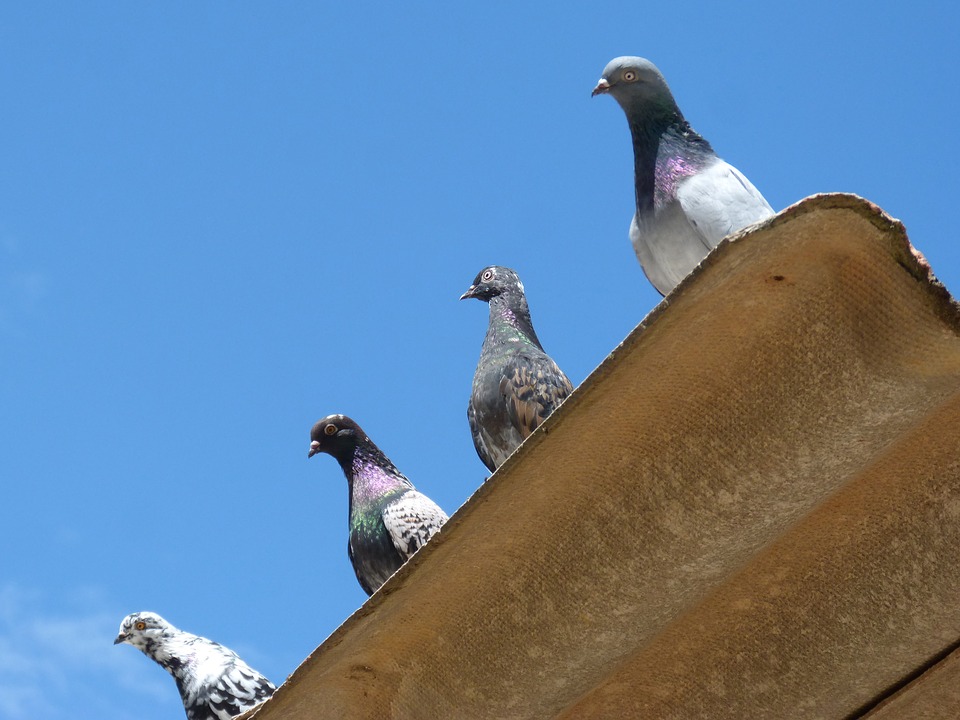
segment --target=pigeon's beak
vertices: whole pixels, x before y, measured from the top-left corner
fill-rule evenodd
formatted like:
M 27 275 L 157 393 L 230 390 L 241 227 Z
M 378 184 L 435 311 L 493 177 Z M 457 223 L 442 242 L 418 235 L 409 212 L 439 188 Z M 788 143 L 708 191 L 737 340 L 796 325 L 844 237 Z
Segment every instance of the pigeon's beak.
M 471 285 L 466 292 L 461 295 L 459 299 L 462 300 L 476 297 L 475 293 L 476 291 L 476 285 Z
M 601 78 L 591 93 L 591 97 L 595 96 L 599 94 L 604 94 L 609 92 L 611 85 L 605 78 Z
M 128 634 L 121 632 L 115 639 L 113 644 L 116 645 L 125 642 L 128 637 Z
M 315 440 L 310 443 L 310 449 L 308 455 L 308 459 L 320 452 L 320 443 Z

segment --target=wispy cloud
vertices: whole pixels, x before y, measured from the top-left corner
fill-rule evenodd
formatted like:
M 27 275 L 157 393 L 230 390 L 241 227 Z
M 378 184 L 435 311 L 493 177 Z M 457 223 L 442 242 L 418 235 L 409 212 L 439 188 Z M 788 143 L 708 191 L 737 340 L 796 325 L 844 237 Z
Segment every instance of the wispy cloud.
M 169 707 L 172 700 L 179 704 L 172 679 L 137 653 L 127 653 L 111 645 L 119 620 L 94 591 L 75 592 L 69 597 L 48 598 L 37 592 L 10 583 L 0 586 L 0 717 L 10 720 L 42 720 L 66 717 L 96 717 L 102 720 L 132 720 L 146 716 L 142 709 L 160 704 Z M 58 608 L 55 612 L 46 609 L 54 599 Z

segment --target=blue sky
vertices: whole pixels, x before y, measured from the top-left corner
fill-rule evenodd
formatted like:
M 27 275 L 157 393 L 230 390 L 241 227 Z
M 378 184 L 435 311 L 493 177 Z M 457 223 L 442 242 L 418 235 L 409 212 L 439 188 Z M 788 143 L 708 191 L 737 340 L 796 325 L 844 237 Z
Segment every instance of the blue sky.
M 777 210 L 815 192 L 850 190 L 899 217 L 949 289 L 960 288 L 955 223 L 954 127 L 958 116 L 958 11 L 946 3 L 658 4 L 594 2 L 566 8 L 528 3 L 37 3 L 8 3 L 0 13 L 3 148 L 0 166 L 0 472 L 0 718 L 40 720 L 79 715 L 110 720 L 182 717 L 173 680 L 134 649 L 110 645 L 120 620 L 128 612 L 153 609 L 181 627 L 228 644 L 278 684 L 365 599 L 346 557 L 346 481 L 330 457 L 307 458 L 309 427 L 332 411 L 352 415 L 414 483 L 452 514 L 487 475 L 472 446 L 465 417 L 468 391 L 486 324 L 486 305 L 456 300 L 481 267 L 495 263 L 514 267 L 525 282 L 536 328 L 547 350 L 577 385 L 660 300 L 644 278 L 626 236 L 632 207 L 632 158 L 626 122 L 612 98 L 589 95 L 608 59 L 638 53 L 658 63 L 690 123 L 752 180 Z

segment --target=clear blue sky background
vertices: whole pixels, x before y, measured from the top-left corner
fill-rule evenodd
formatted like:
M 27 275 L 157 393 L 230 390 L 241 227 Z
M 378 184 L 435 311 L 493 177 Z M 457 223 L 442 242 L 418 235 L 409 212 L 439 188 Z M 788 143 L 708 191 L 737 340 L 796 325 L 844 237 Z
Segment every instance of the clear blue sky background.
M 467 397 L 487 318 L 486 305 L 456 300 L 486 263 L 512 265 L 524 280 L 540 339 L 576 384 L 660 301 L 644 278 L 626 236 L 633 208 L 631 147 L 623 114 L 610 97 L 589 98 L 604 65 L 617 54 L 642 54 L 659 64 L 691 124 L 757 185 L 777 210 L 818 191 L 849 191 L 864 195 L 901 220 L 948 288 L 960 289 L 955 146 L 960 68 L 958 11 L 949 3 L 638 3 L 633 0 L 560 7 L 528 3 L 6 3 L 0 14 L 0 94 L 3 100 L 0 180 L 0 719 L 79 717 L 146 720 L 183 717 L 174 683 L 134 649 L 110 645 L 123 614 L 145 608 L 232 647 L 278 684 L 365 599 L 346 557 L 346 481 L 328 456 L 307 460 L 309 427 L 327 412 L 351 414 L 416 485 L 452 513 L 487 475 L 472 447 L 465 417 Z

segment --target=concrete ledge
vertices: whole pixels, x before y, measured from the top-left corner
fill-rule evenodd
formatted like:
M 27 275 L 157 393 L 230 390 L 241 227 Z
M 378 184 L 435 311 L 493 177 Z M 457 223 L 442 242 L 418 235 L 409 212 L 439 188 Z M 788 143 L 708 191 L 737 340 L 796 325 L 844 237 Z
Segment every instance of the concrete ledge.
M 864 713 L 960 639 L 960 311 L 907 241 L 903 227 L 866 201 L 847 195 L 823 195 L 805 200 L 717 248 L 597 369 L 546 424 L 464 505 L 439 535 L 309 657 L 269 701 L 252 714 L 259 720 L 331 718 L 408 718 L 775 717 L 844 718 Z

